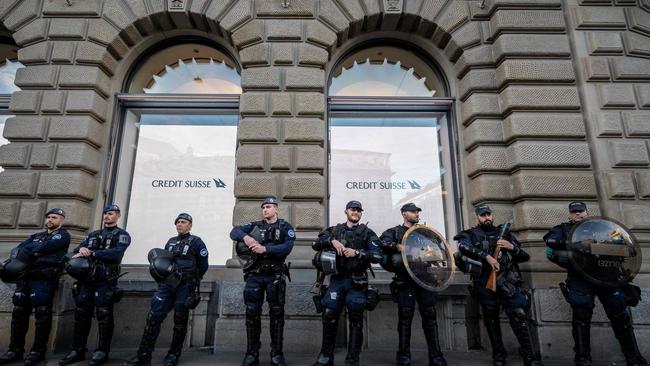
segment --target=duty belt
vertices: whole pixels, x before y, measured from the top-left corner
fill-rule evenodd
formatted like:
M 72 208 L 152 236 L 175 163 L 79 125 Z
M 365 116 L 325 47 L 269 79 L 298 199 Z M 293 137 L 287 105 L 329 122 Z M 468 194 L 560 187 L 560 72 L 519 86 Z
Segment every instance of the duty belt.
M 275 274 L 282 273 L 284 270 L 284 264 L 263 264 L 258 267 L 249 271 L 251 272 L 249 273 L 268 274 Z

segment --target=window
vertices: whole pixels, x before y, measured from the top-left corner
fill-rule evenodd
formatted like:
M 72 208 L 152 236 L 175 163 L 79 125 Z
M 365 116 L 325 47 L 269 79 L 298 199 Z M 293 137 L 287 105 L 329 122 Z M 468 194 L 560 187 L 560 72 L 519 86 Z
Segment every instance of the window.
M 407 202 L 414 202 L 422 208 L 421 221 L 449 237 L 456 231 L 457 209 L 455 182 L 454 150 L 452 144 L 454 131 L 450 122 L 451 99 L 445 97 L 445 84 L 435 68 L 423 61 L 419 56 L 409 51 L 388 47 L 374 47 L 354 54 L 344 61 L 334 74 L 330 85 L 329 114 L 330 163 L 329 168 L 329 220 L 331 224 L 342 221 L 346 201 L 360 200 L 364 206 L 363 221 L 379 234 L 385 230 L 402 222 L 400 207 Z
M 17 70 L 25 66 L 16 60 L 17 56 L 17 47 L 7 44 L 0 44 L 0 146 L 10 143 L 3 135 L 5 123 L 10 118 L 14 116 L 8 111 L 11 94 L 15 91 L 20 90 L 14 83 Z M 4 170 L 0 165 L 0 173 Z
M 165 49 L 147 58 L 134 75 L 129 86 L 131 93 L 118 96 L 122 110 L 122 123 L 118 133 L 119 153 L 114 166 L 114 179 L 112 201 L 125 208 L 123 216 L 126 229 L 132 235 L 133 243 L 124 258 L 124 264 L 147 264 L 147 253 L 151 248 L 163 246 L 168 238 L 175 235 L 173 220 L 179 212 L 186 212 L 193 216 L 193 232 L 205 241 L 210 252 L 210 264 L 222 265 L 232 256 L 232 244 L 227 238 L 232 225 L 233 208 L 235 203 L 234 191 L 235 159 L 238 120 L 239 76 L 230 59 L 223 53 L 213 48 L 196 44 L 186 44 Z M 171 63 L 154 65 L 151 60 L 165 61 Z

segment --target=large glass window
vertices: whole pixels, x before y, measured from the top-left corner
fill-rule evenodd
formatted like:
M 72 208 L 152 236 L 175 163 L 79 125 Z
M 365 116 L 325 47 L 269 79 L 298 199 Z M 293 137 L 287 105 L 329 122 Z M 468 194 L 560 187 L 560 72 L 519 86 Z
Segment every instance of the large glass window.
M 17 47 L 14 45 L 0 43 L 0 146 L 10 143 L 3 135 L 5 124 L 8 119 L 13 117 L 8 110 L 11 94 L 15 91 L 20 90 L 14 83 L 17 70 L 25 66 L 16 60 L 17 56 Z M 0 165 L 0 173 L 4 170 Z
M 374 47 L 354 54 L 340 64 L 331 81 L 329 104 L 330 165 L 329 170 L 329 224 L 342 222 L 345 203 L 350 200 L 360 200 L 364 206 L 364 221 L 379 234 L 385 230 L 402 222 L 400 207 L 407 202 L 413 202 L 422 208 L 421 221 L 449 237 L 456 231 L 457 216 L 454 157 L 452 125 L 449 121 L 452 100 L 445 97 L 445 86 L 436 69 L 412 52 L 389 47 Z
M 118 95 L 123 117 L 116 139 L 119 143 L 118 158 L 114 164 L 115 177 L 113 181 L 112 201 L 125 208 L 123 215 L 124 225 L 133 238 L 133 243 L 123 259 L 126 264 L 147 264 L 147 253 L 151 248 L 163 246 L 168 238 L 176 234 L 173 223 L 177 213 L 186 212 L 193 216 L 193 232 L 205 241 L 210 253 L 210 264 L 223 265 L 232 255 L 232 243 L 227 238 L 232 225 L 233 208 L 235 203 L 234 190 L 235 164 L 240 86 L 239 76 L 230 59 L 220 51 L 203 45 L 187 44 L 167 48 L 147 58 L 132 78 L 128 93 Z

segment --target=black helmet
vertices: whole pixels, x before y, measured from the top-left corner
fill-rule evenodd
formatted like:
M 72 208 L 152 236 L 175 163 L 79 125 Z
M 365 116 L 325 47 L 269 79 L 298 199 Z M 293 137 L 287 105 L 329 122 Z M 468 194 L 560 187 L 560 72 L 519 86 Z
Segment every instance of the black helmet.
M 366 293 L 366 306 L 365 310 L 372 311 L 376 308 L 380 301 L 380 295 L 378 291 L 376 289 L 372 287 L 368 287 Z
M 6 283 L 14 283 L 22 278 L 28 271 L 32 264 L 32 259 L 23 248 L 15 248 L 11 251 L 10 258 L 0 265 L 0 280 Z
M 70 276 L 79 281 L 88 281 L 92 279 L 95 273 L 96 267 L 96 263 L 92 258 L 88 257 L 83 257 L 71 258 L 77 253 L 68 253 L 64 258 L 64 269 Z
M 181 278 L 180 274 L 177 270 L 177 267 L 172 253 L 166 250 L 158 248 L 154 248 L 148 252 L 149 270 L 150 274 L 157 282 L 161 282 L 174 287 L 178 286 Z

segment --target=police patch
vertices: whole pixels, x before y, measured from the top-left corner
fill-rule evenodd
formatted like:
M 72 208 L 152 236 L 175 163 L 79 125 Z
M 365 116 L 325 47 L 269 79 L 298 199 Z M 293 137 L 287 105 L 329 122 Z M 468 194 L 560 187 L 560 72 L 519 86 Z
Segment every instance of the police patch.
M 290 238 L 294 238 L 295 237 L 295 233 L 294 230 L 288 230 L 288 232 L 287 233 Z
M 206 248 L 202 248 L 204 249 L 201 249 L 200 254 L 202 257 L 206 257 L 208 254 L 208 252 Z
M 52 240 L 56 240 L 61 239 L 61 235 L 59 234 L 57 234 L 53 236 L 52 239 Z
M 129 241 L 129 237 L 130 236 L 126 235 L 123 234 L 119 236 L 119 242 L 122 243 L 128 243 Z

